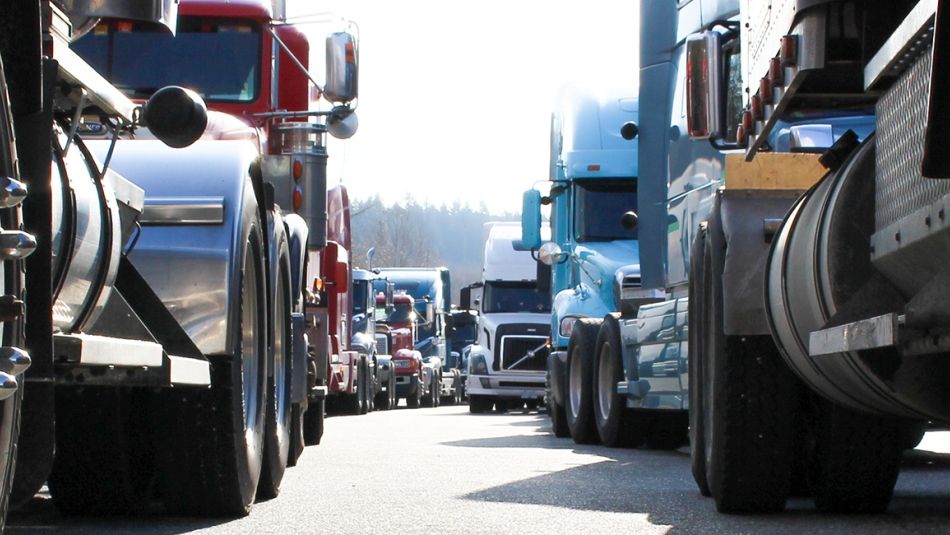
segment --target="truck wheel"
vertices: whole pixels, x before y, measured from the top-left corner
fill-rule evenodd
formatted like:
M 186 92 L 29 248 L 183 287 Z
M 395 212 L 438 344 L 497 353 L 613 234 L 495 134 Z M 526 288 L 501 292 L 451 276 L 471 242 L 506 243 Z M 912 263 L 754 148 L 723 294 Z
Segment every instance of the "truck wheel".
M 525 409 L 529 412 L 538 410 L 539 406 L 539 400 L 535 399 L 531 399 L 533 400 L 526 400 L 525 403 Z
M 477 395 L 473 395 L 469 397 L 469 407 L 470 413 L 477 414 L 484 413 L 491 410 L 494 404 L 494 400 L 490 397 Z
M 291 435 L 289 453 L 287 466 L 292 467 L 296 465 L 306 445 L 304 434 L 305 422 L 305 416 L 306 407 L 300 403 L 294 403 L 291 407 Z
M 360 359 L 358 368 L 357 389 L 357 395 L 359 402 L 359 407 L 358 414 L 367 414 L 369 411 L 369 396 L 370 390 L 369 386 L 370 380 L 368 369 L 368 362 L 365 356 L 361 356 Z
M 608 315 L 604 320 L 598 332 L 594 353 L 594 375 L 592 397 L 594 405 L 593 413 L 598 436 L 603 444 L 610 447 L 636 447 L 644 443 L 647 428 L 637 419 L 638 414 L 628 409 L 625 404 L 625 398 L 617 393 L 617 384 L 624 379 L 621 347 L 620 328 L 618 320 L 614 315 Z
M 56 455 L 48 484 L 51 495 L 57 508 L 65 515 L 117 515 L 138 513 L 146 508 L 152 495 L 155 479 L 154 452 L 148 423 L 147 392 L 143 390 L 133 391 L 108 387 L 88 387 L 80 390 L 73 387 L 60 387 L 56 394 Z
M 431 391 L 432 405 L 437 408 L 441 405 L 441 383 L 442 379 L 441 374 L 433 376 L 433 383 L 431 387 Z
M 707 239 L 705 222 L 700 227 L 691 247 L 690 256 L 688 324 L 694 326 L 688 333 L 688 361 L 687 365 L 688 385 L 689 442 L 690 446 L 691 472 L 701 494 L 707 497 L 711 496 L 707 478 L 705 458 L 705 435 L 703 425 L 703 395 L 705 384 L 705 378 L 703 371 L 704 354 L 702 325 L 708 325 L 705 315 L 707 311 L 705 304 L 706 293 L 712 289 L 711 283 L 703 279 L 711 274 L 711 256 L 709 266 L 705 266 Z
M 551 400 L 548 404 L 547 409 L 552 425 L 552 432 L 556 438 L 570 438 L 570 431 L 567 425 L 566 414 L 565 408 Z
M 409 395 L 406 399 L 407 407 L 413 409 L 419 408 L 422 400 L 421 399 L 422 382 L 420 380 L 414 392 Z
M 812 404 L 815 421 L 814 454 L 809 471 L 810 487 L 814 493 L 816 506 L 820 511 L 835 513 L 880 513 L 887 509 L 898 476 L 902 452 L 901 435 L 901 422 L 895 419 L 860 413 L 840 406 L 811 394 L 817 402 Z
M 269 499 L 277 496 L 285 470 L 289 463 L 291 440 L 292 415 L 290 390 L 292 369 L 292 354 L 290 314 L 291 310 L 291 292 L 289 263 L 288 256 L 279 255 L 279 277 L 273 305 L 273 321 L 274 337 L 271 349 L 272 357 L 272 373 L 268 381 L 263 467 L 257 493 L 259 498 Z
M 456 374 L 454 383 L 455 387 L 454 404 L 459 405 L 463 404 L 463 383 L 459 374 Z
M 388 392 L 391 400 L 390 405 L 390 409 L 394 409 L 398 406 L 399 398 L 396 392 L 396 383 L 395 372 L 391 367 L 390 371 Z
M 211 387 L 207 389 L 181 388 L 168 389 L 163 434 L 167 444 L 159 450 L 163 477 L 163 495 L 166 507 L 172 514 L 194 516 L 246 516 L 254 500 L 261 471 L 264 434 L 266 386 L 267 382 L 265 325 L 263 312 L 265 300 L 262 238 L 257 226 L 252 226 L 245 243 L 241 275 L 236 296 L 240 299 L 239 322 L 234 355 L 211 356 Z
M 726 336 L 723 329 L 722 290 L 723 253 L 726 247 L 715 214 L 707 227 L 708 238 L 703 256 L 703 322 L 695 327 L 700 328 L 703 382 L 701 406 L 707 483 L 719 511 L 725 513 L 780 511 L 784 508 L 790 485 L 799 390 L 797 380 L 791 373 L 770 336 Z
M 310 399 L 304 415 L 304 440 L 307 446 L 319 445 L 321 441 L 324 430 L 325 413 L 326 399 Z
M 375 399 L 375 405 L 378 410 L 389 410 L 395 407 L 394 398 L 395 390 L 394 377 L 391 369 L 386 384 L 383 390 L 376 394 Z
M 494 400 L 494 408 L 496 413 L 502 414 L 507 412 L 509 407 L 509 401 L 504 399 L 498 399 Z
M 567 388 L 566 419 L 571 436 L 577 444 L 596 443 L 599 438 L 594 421 L 592 392 L 594 378 L 593 365 L 596 337 L 602 321 L 598 319 L 584 318 L 576 321 L 569 341 L 567 357 L 567 367 L 568 371 Z
M 14 471 L 20 434 L 22 401 L 26 386 L 23 374 L 29 364 L 19 360 L 25 353 L 16 352 L 3 358 L 10 359 L 7 363 L 21 369 L 16 373 L 3 374 L 2 386 L 7 393 L 12 386 L 16 390 L 0 403 L 0 533 L 4 529 L 10 498 L 14 490 Z M 7 85 L 2 62 L 0 62 L 0 172 L 3 176 L 19 180 L 14 132 Z M 24 261 L 7 258 L 0 255 L 0 281 L 3 295 L 19 300 L 24 300 Z M 7 348 L 16 349 L 24 346 L 23 322 L 24 318 L 22 314 L 2 324 L 0 328 L 0 343 Z M 22 218 L 21 207 L 5 209 L 0 216 L 0 224 L 4 229 L 13 230 L 21 228 Z M 17 487 L 38 487 L 42 477 L 24 478 L 24 482 Z M 52 447 L 51 441 L 43 441 L 51 453 Z M 47 384 L 36 388 L 51 388 Z M 38 396 L 37 401 L 44 399 Z

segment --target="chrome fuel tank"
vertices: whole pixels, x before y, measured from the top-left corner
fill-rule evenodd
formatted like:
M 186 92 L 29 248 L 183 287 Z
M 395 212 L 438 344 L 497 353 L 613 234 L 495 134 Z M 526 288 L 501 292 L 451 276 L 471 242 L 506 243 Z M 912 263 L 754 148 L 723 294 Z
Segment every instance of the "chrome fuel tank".
M 65 153 L 66 135 L 57 131 L 51 177 L 52 185 L 52 266 L 54 286 L 53 324 L 56 331 L 67 333 L 81 330 L 95 322 L 112 291 L 118 267 L 122 244 L 118 207 L 109 174 L 100 182 L 98 165 L 81 142 L 73 143 Z

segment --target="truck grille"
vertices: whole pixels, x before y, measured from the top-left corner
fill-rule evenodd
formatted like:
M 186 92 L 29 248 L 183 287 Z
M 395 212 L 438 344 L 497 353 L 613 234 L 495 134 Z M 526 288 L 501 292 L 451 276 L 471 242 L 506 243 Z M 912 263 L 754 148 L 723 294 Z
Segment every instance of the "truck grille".
M 501 363 L 502 369 L 516 371 L 537 371 L 546 369 L 546 361 L 548 353 L 547 344 L 547 337 L 529 337 L 507 336 L 502 338 L 502 344 L 501 348 L 502 354 Z
M 493 340 L 494 358 L 492 364 L 492 370 L 497 371 L 505 370 L 516 371 L 542 371 L 546 369 L 547 350 L 539 348 L 544 345 L 550 334 L 550 328 L 549 324 L 524 323 L 502 324 L 497 327 Z M 533 356 L 526 356 L 529 351 L 534 352 Z

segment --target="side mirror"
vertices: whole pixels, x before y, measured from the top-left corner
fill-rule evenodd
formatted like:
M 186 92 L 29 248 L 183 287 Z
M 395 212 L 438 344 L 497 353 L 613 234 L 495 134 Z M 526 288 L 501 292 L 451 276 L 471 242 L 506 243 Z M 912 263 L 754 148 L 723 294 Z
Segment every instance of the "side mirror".
M 522 223 L 522 238 L 519 247 L 525 250 L 534 250 L 541 246 L 541 214 L 540 210 L 541 202 L 541 195 L 539 191 L 532 189 L 523 193 Z
M 358 128 L 358 119 L 355 111 L 345 107 L 337 107 L 334 111 L 328 118 L 327 123 L 327 132 L 336 139 L 347 139 L 353 136 L 356 132 Z
M 385 296 L 385 305 L 387 314 L 391 314 L 395 310 L 394 303 L 394 295 L 395 283 L 391 281 L 386 281 Z
M 720 64 L 721 49 L 719 32 L 708 31 L 687 37 L 687 51 L 686 84 L 688 134 L 691 139 L 706 139 L 722 136 L 722 80 Z
M 470 309 L 471 301 L 471 287 L 465 287 L 460 290 L 460 308 L 464 310 Z
M 565 254 L 557 243 L 553 242 L 546 242 L 539 248 L 538 257 L 540 262 L 548 266 L 563 262 L 566 258 Z
M 435 320 L 435 304 L 431 302 L 426 302 L 426 322 L 432 324 Z
M 324 92 L 327 99 L 332 102 L 350 102 L 358 97 L 358 48 L 355 38 L 347 32 L 336 32 L 327 37 L 326 46 L 326 74 Z
M 192 144 L 202 136 L 208 123 L 207 107 L 200 95 L 193 91 L 179 86 L 167 86 L 155 92 L 148 100 L 144 107 L 141 119 L 150 132 L 167 145 L 173 148 L 183 148 Z

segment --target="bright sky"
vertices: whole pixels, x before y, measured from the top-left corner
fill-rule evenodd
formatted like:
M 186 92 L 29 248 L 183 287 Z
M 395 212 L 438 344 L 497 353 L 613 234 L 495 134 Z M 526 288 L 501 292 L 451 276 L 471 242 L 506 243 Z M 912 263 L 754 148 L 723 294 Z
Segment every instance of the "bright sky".
M 342 180 L 356 200 L 378 194 L 388 201 L 402 201 L 410 193 L 419 201 L 438 205 L 458 200 L 476 208 L 483 202 L 491 212 L 520 211 L 521 193 L 548 176 L 550 115 L 558 89 L 565 83 L 575 82 L 594 87 L 635 87 L 637 77 L 639 12 L 637 0 L 552 0 L 541 2 L 486 0 L 480 2 L 433 0 L 290 0 L 290 15 L 329 11 L 358 23 L 360 35 L 360 69 L 359 130 L 352 139 L 330 144 L 329 181 Z M 322 41 L 314 39 L 311 45 L 322 53 Z

